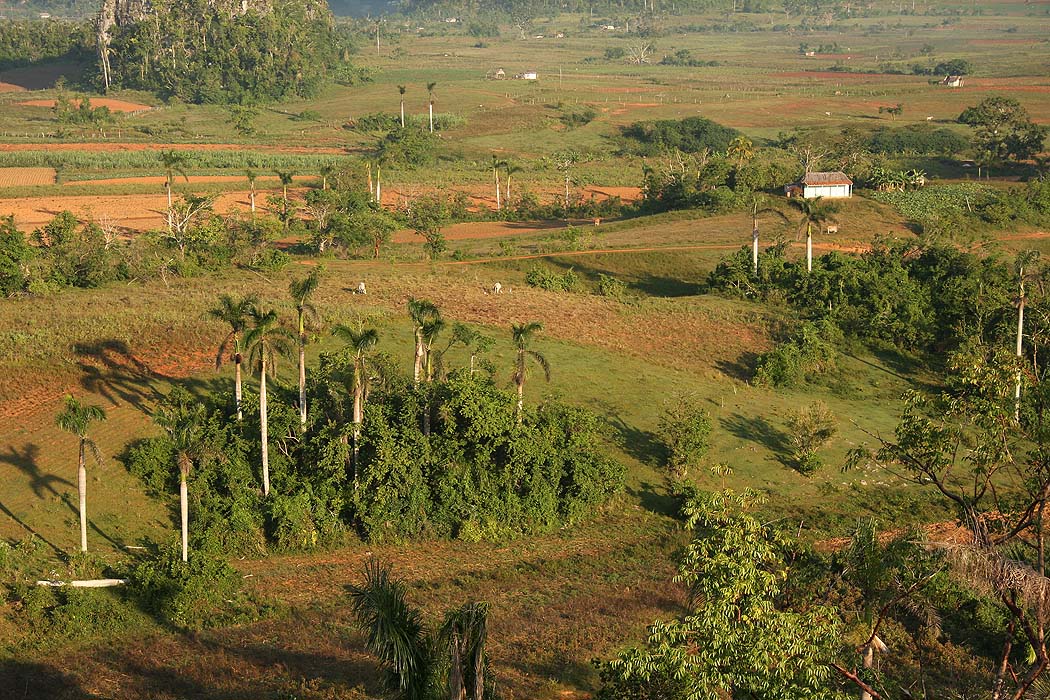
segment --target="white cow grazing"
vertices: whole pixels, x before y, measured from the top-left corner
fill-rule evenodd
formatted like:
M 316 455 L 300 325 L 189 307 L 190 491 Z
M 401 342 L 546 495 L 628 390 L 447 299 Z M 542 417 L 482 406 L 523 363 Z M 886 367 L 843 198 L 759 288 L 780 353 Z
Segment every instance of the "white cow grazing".
M 367 295 L 366 285 L 364 281 L 361 281 L 355 290 L 355 294 Z
M 502 285 L 501 283 L 497 281 L 493 286 L 493 294 L 501 294 L 502 292 Z

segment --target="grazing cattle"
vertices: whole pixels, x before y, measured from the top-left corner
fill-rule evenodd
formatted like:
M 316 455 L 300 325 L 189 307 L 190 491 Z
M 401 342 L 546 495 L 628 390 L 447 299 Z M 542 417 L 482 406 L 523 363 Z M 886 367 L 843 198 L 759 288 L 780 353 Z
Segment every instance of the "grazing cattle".
M 354 292 L 356 294 L 366 295 L 367 293 L 365 281 L 361 281 Z
M 840 231 L 837 225 L 828 225 L 827 228 L 826 232 L 829 234 L 836 234 Z
M 593 222 L 594 226 L 600 226 L 601 221 L 601 217 L 594 217 Z
M 501 283 L 497 281 L 493 286 L 492 293 L 495 294 L 501 294 L 502 292 L 502 285 Z

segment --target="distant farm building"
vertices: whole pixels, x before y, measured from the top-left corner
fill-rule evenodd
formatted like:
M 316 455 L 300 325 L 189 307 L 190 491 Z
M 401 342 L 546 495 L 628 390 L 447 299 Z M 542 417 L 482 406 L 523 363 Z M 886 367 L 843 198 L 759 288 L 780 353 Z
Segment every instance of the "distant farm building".
M 848 198 L 852 196 L 853 181 L 844 173 L 836 170 L 836 172 L 808 172 L 799 182 L 785 186 L 785 194 L 789 197 L 801 197 L 806 199 L 819 197 L 830 198 Z
M 526 80 L 538 80 L 538 73 L 534 71 L 526 71 L 515 76 L 517 79 Z
M 951 88 L 958 88 L 963 86 L 963 77 L 958 75 L 947 75 L 942 82 L 943 86 L 944 85 Z
M 495 80 L 506 80 L 506 74 L 503 68 L 499 68 L 494 71 L 490 71 L 487 75 L 488 79 Z

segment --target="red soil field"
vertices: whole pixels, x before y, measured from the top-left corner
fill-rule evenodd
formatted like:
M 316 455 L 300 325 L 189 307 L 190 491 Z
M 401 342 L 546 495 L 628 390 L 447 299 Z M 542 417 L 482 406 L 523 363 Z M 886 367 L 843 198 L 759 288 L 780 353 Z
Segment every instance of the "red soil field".
M 146 111 L 150 111 L 152 107 L 148 105 L 143 105 L 125 101 L 108 98 L 90 98 L 89 100 L 91 107 L 96 108 L 105 106 L 114 112 L 129 113 Z M 56 100 L 50 99 L 39 99 L 20 102 L 18 104 L 22 106 L 53 108 L 56 104 Z

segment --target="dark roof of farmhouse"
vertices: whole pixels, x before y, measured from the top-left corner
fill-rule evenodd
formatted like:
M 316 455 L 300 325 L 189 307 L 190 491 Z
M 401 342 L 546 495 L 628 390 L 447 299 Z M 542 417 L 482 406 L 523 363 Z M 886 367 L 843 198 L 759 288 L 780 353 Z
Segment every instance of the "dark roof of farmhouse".
M 801 182 L 804 185 L 809 185 L 813 186 L 822 185 L 853 185 L 852 180 L 844 173 L 839 170 L 834 172 L 812 172 L 806 173 Z

